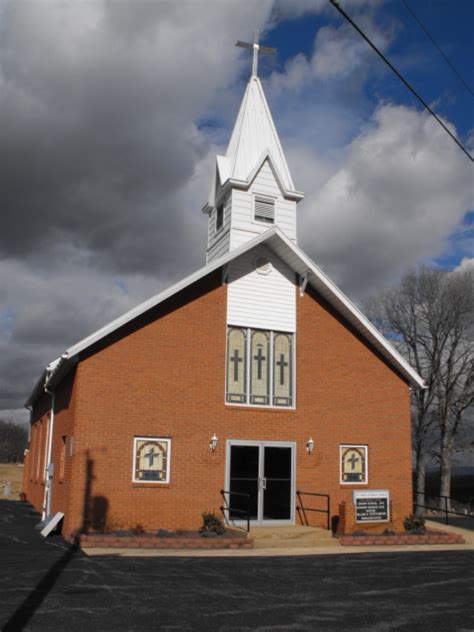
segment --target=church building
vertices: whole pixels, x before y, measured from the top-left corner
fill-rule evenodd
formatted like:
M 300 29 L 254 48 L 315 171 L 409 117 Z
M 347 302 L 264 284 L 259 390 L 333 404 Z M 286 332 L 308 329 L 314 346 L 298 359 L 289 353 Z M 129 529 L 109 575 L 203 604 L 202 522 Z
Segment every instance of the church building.
M 27 498 L 44 517 L 64 512 L 63 533 L 70 534 L 84 529 L 115 530 L 141 525 L 145 530 L 199 528 L 204 510 L 223 514 L 228 523 L 258 525 L 306 524 L 350 532 L 356 529 L 402 529 L 402 520 L 412 511 L 410 389 L 425 386 L 416 372 L 297 244 L 297 207 L 304 194 L 296 189 L 257 73 L 258 43 L 254 44 L 253 68 L 225 156 L 216 156 L 210 193 L 203 210 L 209 224 L 205 266 L 72 346 L 45 368 L 26 403 L 31 412 L 31 432 L 24 470 L 24 488 Z

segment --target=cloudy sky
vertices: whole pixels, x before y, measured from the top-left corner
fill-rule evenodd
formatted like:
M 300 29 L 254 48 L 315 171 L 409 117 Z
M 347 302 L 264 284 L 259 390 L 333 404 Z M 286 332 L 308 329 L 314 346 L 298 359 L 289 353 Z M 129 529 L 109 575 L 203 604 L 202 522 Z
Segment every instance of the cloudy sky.
M 297 188 L 307 195 L 299 207 L 299 244 L 356 302 L 395 282 L 407 269 L 424 261 L 450 269 L 473 264 L 473 222 L 472 164 L 326 0 L 179 0 L 91 0 L 82 2 L 61 0 L 0 1 L 0 418 L 22 419 L 21 406 L 44 366 L 76 341 L 205 263 L 206 221 L 200 210 L 206 199 L 215 154 L 224 152 L 250 70 L 249 52 L 234 47 L 236 39 L 250 40 L 254 29 L 260 29 L 264 44 L 278 47 L 277 57 L 261 61 L 260 73 Z M 387 54 L 470 150 L 474 149 L 473 96 L 436 50 L 400 0 L 341 0 L 341 4 Z M 453 4 L 448 0 L 406 0 L 473 90 L 472 35 L 474 4 L 467 0 Z

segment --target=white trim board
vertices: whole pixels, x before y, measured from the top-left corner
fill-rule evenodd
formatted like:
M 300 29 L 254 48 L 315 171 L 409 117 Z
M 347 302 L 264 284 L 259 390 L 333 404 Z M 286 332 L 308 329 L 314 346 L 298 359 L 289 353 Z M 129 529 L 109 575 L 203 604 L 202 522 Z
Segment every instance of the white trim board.
M 49 518 L 46 524 L 40 533 L 43 537 L 47 537 L 58 525 L 60 521 L 64 518 L 64 513 L 60 512 L 56 512 L 51 518 Z

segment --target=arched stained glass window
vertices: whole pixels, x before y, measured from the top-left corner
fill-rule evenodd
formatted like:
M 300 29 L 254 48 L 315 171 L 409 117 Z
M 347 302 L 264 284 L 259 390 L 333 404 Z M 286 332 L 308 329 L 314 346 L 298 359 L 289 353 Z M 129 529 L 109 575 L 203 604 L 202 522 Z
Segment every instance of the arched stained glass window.
M 277 406 L 291 406 L 293 397 L 292 388 L 292 375 L 293 371 L 292 362 L 292 339 L 291 335 L 280 333 L 274 333 L 273 373 L 273 404 Z
M 251 355 L 250 396 L 250 403 L 253 404 L 265 405 L 269 404 L 270 399 L 269 394 L 269 369 L 270 339 L 269 332 L 254 330 L 251 335 Z
M 294 364 L 293 333 L 275 332 L 236 326 L 229 326 L 227 332 L 226 402 L 246 405 L 290 407 L 294 406 Z
M 238 328 L 229 328 L 228 333 L 227 356 L 227 377 L 226 398 L 228 402 L 241 403 L 246 403 L 246 343 L 246 330 Z

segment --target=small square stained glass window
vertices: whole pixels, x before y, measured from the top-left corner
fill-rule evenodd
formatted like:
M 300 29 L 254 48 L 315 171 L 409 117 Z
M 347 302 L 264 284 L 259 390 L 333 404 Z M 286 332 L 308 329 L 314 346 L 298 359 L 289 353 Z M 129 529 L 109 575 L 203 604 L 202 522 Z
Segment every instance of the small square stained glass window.
M 342 445 L 340 448 L 341 470 L 341 478 L 340 482 L 343 484 L 366 484 L 368 480 L 367 475 L 367 446 L 363 445 Z
M 134 440 L 134 467 L 133 482 L 169 483 L 170 465 L 170 456 L 171 440 L 167 439 L 150 437 L 136 437 Z

